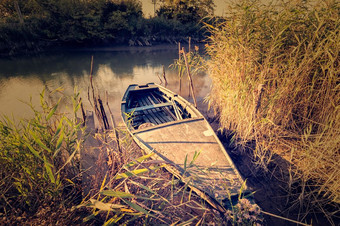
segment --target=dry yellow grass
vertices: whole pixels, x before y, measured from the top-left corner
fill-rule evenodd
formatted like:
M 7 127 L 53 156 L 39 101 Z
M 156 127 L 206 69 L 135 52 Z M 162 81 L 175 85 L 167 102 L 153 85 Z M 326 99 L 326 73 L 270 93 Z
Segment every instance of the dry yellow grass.
M 280 2 L 276 5 L 263 5 L 257 1 L 243 1 L 238 4 L 231 5 L 229 12 L 224 21 L 213 25 L 208 25 L 212 34 L 207 49 L 211 59 L 208 63 L 209 69 L 213 82 L 212 91 L 209 97 L 210 104 L 219 113 L 222 126 L 235 132 L 234 141 L 242 147 L 247 147 L 248 142 L 256 141 L 254 152 L 257 163 L 265 169 L 270 161 L 271 153 L 278 153 L 283 155 L 297 167 L 296 171 L 292 173 L 294 181 L 299 181 L 302 186 L 299 201 L 318 206 L 322 211 L 326 211 L 323 206 L 331 202 L 340 203 L 340 93 L 340 71 L 339 66 L 340 34 L 340 4 L 336 1 L 326 0 L 313 5 L 306 1 L 298 1 Z M 334 215 L 339 212 L 333 212 L 326 215 Z M 313 186 L 308 185 L 312 179 Z

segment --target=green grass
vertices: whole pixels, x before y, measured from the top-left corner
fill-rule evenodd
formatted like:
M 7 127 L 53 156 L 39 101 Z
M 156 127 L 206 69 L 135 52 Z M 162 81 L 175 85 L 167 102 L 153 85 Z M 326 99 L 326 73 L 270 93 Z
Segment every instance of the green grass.
M 15 121 L 4 115 L 0 121 L 0 188 L 0 212 L 6 215 L 15 212 L 24 212 L 35 213 L 42 204 L 57 202 L 64 206 L 68 206 L 72 205 L 76 198 L 71 196 L 77 194 L 77 177 L 79 174 L 79 158 L 78 158 L 81 142 L 78 138 L 78 133 L 81 133 L 81 128 L 75 116 L 60 112 L 59 109 L 60 102 L 68 99 L 61 94 L 59 89 L 53 95 L 60 98 L 57 102 L 52 104 L 46 101 L 45 92 L 41 92 L 41 105 L 38 111 L 30 102 L 29 104 L 35 116 L 28 120 Z M 76 93 L 71 99 L 73 108 L 69 110 L 75 114 L 81 104 L 77 101 L 78 97 Z
M 339 1 L 326 0 L 313 4 L 309 1 L 280 1 L 275 5 L 263 5 L 258 1 L 242 1 L 237 4 L 231 4 L 224 22 L 208 26 L 212 34 L 206 50 L 212 59 L 207 62 L 213 85 L 209 100 L 219 114 L 222 127 L 235 132 L 234 139 L 235 144 L 247 149 L 254 140 L 256 145 L 252 150 L 255 156 L 254 161 L 266 171 L 273 153 L 277 153 L 295 165 L 298 169 L 293 173 L 290 185 L 298 180 L 302 188 L 297 202 L 308 209 L 317 207 L 328 216 L 336 215 L 339 211 L 327 212 L 325 205 L 335 202 L 337 206 L 340 202 L 340 169 L 339 165 L 340 129 L 340 88 L 339 84 L 340 14 Z

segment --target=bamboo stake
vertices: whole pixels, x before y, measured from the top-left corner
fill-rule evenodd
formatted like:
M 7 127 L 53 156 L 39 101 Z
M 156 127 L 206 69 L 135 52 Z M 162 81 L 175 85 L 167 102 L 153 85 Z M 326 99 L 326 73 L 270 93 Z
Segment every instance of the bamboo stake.
M 112 128 L 114 132 L 116 142 L 118 151 L 121 153 L 122 153 L 121 150 L 119 140 L 119 135 L 116 129 L 116 125 L 115 122 L 114 117 L 110 109 L 108 102 L 108 95 L 106 90 L 106 104 L 108 108 L 110 115 L 112 126 Z
M 86 115 L 84 109 L 82 101 L 82 100 L 81 96 L 79 100 L 80 101 L 82 114 L 83 118 L 83 122 L 82 125 L 85 126 L 86 119 Z
M 100 121 L 101 115 L 100 117 L 100 112 L 98 108 L 97 100 L 95 96 L 93 84 L 93 75 L 92 77 L 93 69 L 93 55 L 91 58 L 90 78 L 90 84 L 92 91 L 92 97 L 94 106 L 92 107 L 94 107 L 95 115 L 96 115 L 101 128 L 104 129 L 104 125 L 103 124 L 101 119 Z
M 191 88 L 192 96 L 193 96 L 194 104 L 195 108 L 197 108 L 197 104 L 196 99 L 194 92 L 194 89 L 193 82 L 189 67 L 187 60 L 187 59 L 184 47 L 182 49 L 182 54 L 183 54 L 186 66 L 186 68 L 189 80 L 189 84 Z
M 104 107 L 103 106 L 102 99 L 101 101 L 100 97 L 98 97 L 98 101 L 100 109 L 101 116 L 103 121 L 104 127 L 106 130 L 109 129 L 108 119 L 107 118 Z
M 181 96 L 181 89 L 182 83 L 181 85 L 182 81 L 182 71 L 180 67 L 179 67 L 178 71 L 179 81 L 179 92 Z M 181 45 L 179 41 L 178 46 L 178 59 L 180 62 L 181 56 Z
M 158 72 L 156 74 L 160 81 L 160 85 L 162 85 L 162 83 L 163 83 L 161 78 Z
M 164 64 L 163 67 L 163 76 L 165 83 L 165 87 L 166 87 L 168 83 L 166 77 Z

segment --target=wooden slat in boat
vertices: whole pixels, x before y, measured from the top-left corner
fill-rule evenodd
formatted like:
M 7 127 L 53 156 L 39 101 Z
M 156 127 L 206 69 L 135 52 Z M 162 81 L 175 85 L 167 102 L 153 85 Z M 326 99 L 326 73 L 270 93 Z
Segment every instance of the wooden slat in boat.
M 154 104 L 152 104 L 145 106 L 134 108 L 132 108 L 126 111 L 129 113 L 132 112 L 135 112 L 147 110 L 151 109 L 164 107 L 166 106 L 170 106 L 173 104 L 169 102 L 166 103 Z

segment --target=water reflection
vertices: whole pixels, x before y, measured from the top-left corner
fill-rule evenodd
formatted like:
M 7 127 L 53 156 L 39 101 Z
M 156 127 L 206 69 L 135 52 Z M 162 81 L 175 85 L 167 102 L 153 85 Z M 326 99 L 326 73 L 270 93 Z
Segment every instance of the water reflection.
M 48 91 L 52 91 L 59 87 L 64 87 L 64 92 L 68 95 L 72 95 L 75 86 L 81 93 L 82 99 L 84 100 L 85 108 L 90 109 L 90 105 L 87 96 L 90 78 L 90 68 L 91 56 L 94 55 L 93 81 L 97 91 L 103 98 L 107 90 L 110 105 L 116 117 L 119 118 L 120 104 L 121 98 L 128 85 L 132 83 L 137 83 L 141 84 L 149 82 L 159 83 L 159 79 L 156 74 L 162 74 L 164 64 L 170 89 L 177 92 L 179 84 L 177 72 L 169 69 L 169 66 L 177 56 L 177 49 L 175 48 L 157 49 L 149 49 L 129 51 L 80 51 L 52 53 L 34 57 L 25 57 L 14 59 L 0 59 L 0 114 L 13 115 L 15 118 L 28 117 L 32 115 L 27 106 L 18 100 L 22 100 L 28 102 L 31 95 L 33 105 L 39 106 L 39 94 L 44 88 Z M 210 81 L 207 75 L 200 75 L 195 78 L 196 93 L 200 98 L 204 97 L 209 89 Z M 184 85 L 182 94 L 185 96 L 188 92 L 188 86 Z

